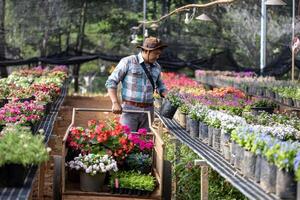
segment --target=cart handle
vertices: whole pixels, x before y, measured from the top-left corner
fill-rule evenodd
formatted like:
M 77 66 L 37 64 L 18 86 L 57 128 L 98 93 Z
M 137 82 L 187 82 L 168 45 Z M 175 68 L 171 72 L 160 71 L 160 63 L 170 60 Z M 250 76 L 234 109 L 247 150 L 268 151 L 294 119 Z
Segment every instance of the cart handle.
M 77 112 L 112 112 L 112 109 L 105 109 L 89 108 L 73 108 L 72 119 L 72 123 L 70 124 L 74 124 L 75 120 L 76 111 Z M 150 111 L 131 110 L 124 110 L 121 112 L 134 113 L 143 113 L 147 114 L 148 118 L 148 121 L 150 127 L 152 123 L 151 119 L 151 115 Z

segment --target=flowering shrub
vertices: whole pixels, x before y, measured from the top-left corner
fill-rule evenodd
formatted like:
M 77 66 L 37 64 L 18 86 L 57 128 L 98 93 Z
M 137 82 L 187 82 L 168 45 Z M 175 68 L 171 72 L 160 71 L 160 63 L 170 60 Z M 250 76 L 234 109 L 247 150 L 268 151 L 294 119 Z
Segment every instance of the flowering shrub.
M 118 119 L 112 119 L 114 120 L 100 121 L 92 120 L 88 121 L 88 128 L 85 129 L 81 127 L 72 127 L 69 134 L 67 142 L 69 147 L 76 150 L 80 150 L 86 153 L 97 153 L 103 151 L 113 156 L 117 159 L 123 159 L 132 151 L 135 146 L 141 150 L 148 149 L 152 148 L 153 144 L 151 141 L 147 141 L 146 136 L 146 130 L 141 128 L 137 134 L 133 134 L 127 126 L 123 126 L 119 123 Z
M 117 164 L 115 160 L 110 156 L 106 155 L 103 156 L 98 154 L 91 154 L 83 155 L 79 154 L 79 156 L 74 158 L 75 159 L 67 163 L 67 167 L 68 166 L 72 169 L 81 170 L 88 174 L 93 175 L 91 176 L 95 175 L 99 173 L 105 173 L 110 171 L 114 171 L 114 172 L 118 171 Z
M 8 103 L 3 106 L 5 107 L 0 108 L 0 124 L 13 123 L 21 124 L 34 123 L 41 119 L 43 115 L 43 111 L 44 107 L 32 101 L 28 102 L 29 101 L 25 101 L 24 103 L 13 101 Z

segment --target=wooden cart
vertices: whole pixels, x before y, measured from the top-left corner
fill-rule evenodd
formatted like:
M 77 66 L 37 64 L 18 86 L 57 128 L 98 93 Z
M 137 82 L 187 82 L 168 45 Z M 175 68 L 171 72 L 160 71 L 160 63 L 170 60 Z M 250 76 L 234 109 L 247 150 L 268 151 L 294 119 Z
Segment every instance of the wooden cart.
M 53 187 L 53 195 L 54 199 L 63 199 L 69 196 L 105 196 L 126 197 L 139 198 L 139 196 L 128 195 L 118 194 L 112 194 L 107 191 L 105 192 L 86 192 L 80 191 L 79 187 L 79 183 L 75 184 L 70 182 L 66 179 L 65 158 L 67 154 L 68 150 L 66 143 L 69 132 L 71 127 L 76 126 L 76 113 L 77 115 L 81 112 L 111 112 L 111 110 L 105 109 L 81 108 L 73 108 L 72 119 L 71 123 L 66 131 L 65 135 L 62 142 L 62 150 L 61 155 L 54 156 L 54 164 Z M 150 126 L 151 132 L 147 134 L 153 137 L 154 146 L 153 151 L 152 158 L 153 164 L 152 162 L 153 175 L 155 176 L 157 184 L 156 190 L 154 191 L 150 197 L 141 196 L 141 198 L 159 199 L 163 199 L 163 189 L 164 149 L 164 143 L 161 134 Z M 148 116 L 149 124 L 151 124 L 151 118 L 150 111 L 143 111 L 125 110 L 122 112 L 141 113 L 146 113 Z

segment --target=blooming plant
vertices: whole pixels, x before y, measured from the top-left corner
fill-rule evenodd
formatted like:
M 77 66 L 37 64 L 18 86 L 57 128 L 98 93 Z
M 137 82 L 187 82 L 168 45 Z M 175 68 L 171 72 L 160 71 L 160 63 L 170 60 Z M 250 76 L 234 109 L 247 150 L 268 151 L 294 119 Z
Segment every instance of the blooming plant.
M 67 163 L 67 167 L 68 166 L 72 169 L 81 170 L 90 175 L 95 175 L 99 173 L 105 173 L 110 171 L 114 171 L 114 172 L 118 171 L 117 164 L 115 160 L 110 156 L 106 155 L 93 154 L 89 154 L 85 155 L 79 154 L 79 156 L 74 158 L 75 159 Z
M 69 135 L 67 141 L 69 147 L 76 150 L 80 150 L 86 153 L 98 153 L 102 151 L 114 156 L 117 159 L 123 159 L 133 150 L 135 146 L 142 150 L 152 148 L 153 144 L 152 142 L 148 141 L 146 135 L 147 131 L 144 129 L 140 129 L 137 134 L 131 133 L 129 128 L 127 126 L 123 126 L 119 123 L 118 119 L 111 119 L 113 120 L 100 121 L 92 120 L 88 121 L 88 128 L 85 129 L 81 127 L 72 127 Z
M 25 166 L 29 165 L 34 164 L 36 165 L 48 160 L 50 154 L 48 154 L 51 149 L 46 147 L 44 143 L 44 136 L 40 134 L 32 135 L 31 131 L 25 127 L 12 125 L 14 126 L 8 126 L 1 132 L 0 141 L 0 166 L 7 164 L 20 164 Z
M 13 101 L 8 103 L 3 106 L 5 107 L 0 108 L 0 124 L 13 123 L 21 124 L 34 123 L 41 119 L 43 115 L 43 111 L 44 107 L 32 101 L 28 102 L 29 101 L 25 101 L 24 103 Z
M 128 135 L 128 139 L 133 142 L 138 149 L 138 151 L 149 150 L 151 150 L 153 147 L 153 142 L 151 140 L 147 140 L 147 129 L 143 128 L 141 129 L 139 129 L 137 134 L 133 133 L 131 133 Z

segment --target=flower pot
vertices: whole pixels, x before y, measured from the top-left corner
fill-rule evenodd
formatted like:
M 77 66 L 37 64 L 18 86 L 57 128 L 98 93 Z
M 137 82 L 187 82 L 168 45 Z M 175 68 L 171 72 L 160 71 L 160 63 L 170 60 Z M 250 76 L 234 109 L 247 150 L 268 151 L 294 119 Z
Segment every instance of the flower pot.
M 201 122 L 199 122 L 199 137 L 204 143 L 208 143 L 208 127 L 205 123 Z
M 273 107 L 251 107 L 251 113 L 254 115 L 258 115 L 263 111 L 268 113 L 271 114 L 273 113 L 274 109 Z
M 208 126 L 208 145 L 211 146 L 212 146 L 213 140 L 213 133 L 214 129 L 213 131 L 214 128 L 210 126 Z
M 99 173 L 93 176 L 90 175 L 82 171 L 80 173 L 80 188 L 82 191 L 93 192 L 98 192 L 102 190 L 104 184 L 105 174 L 106 173 Z
M 180 112 L 179 113 L 179 125 L 180 123 L 181 127 L 186 128 L 186 115 L 184 113 Z
M 190 130 L 190 118 L 187 114 L 186 116 L 186 127 L 185 128 L 188 133 Z
M 294 106 L 300 108 L 300 99 L 295 99 L 293 100 L 294 102 Z
M 192 119 L 190 119 L 190 136 L 193 138 L 197 138 L 199 135 L 199 121 Z
M 0 186 L 3 187 L 22 187 L 24 184 L 25 179 L 29 168 L 19 164 L 6 164 L 0 168 Z
M 282 199 L 289 199 L 291 200 L 296 199 L 297 184 L 295 180 L 295 176 L 293 172 L 286 172 L 285 170 L 277 169 L 276 184 L 276 195 Z
M 255 173 L 256 159 L 256 155 L 253 153 L 249 151 L 245 150 L 244 151 L 244 156 L 242 166 L 242 173 L 247 177 L 253 179 L 255 178 Z
M 264 88 L 262 88 L 258 87 L 256 91 L 256 95 L 259 96 L 264 96 Z
M 264 158 L 262 158 L 261 162 L 261 166 L 260 183 L 261 187 L 267 192 L 270 192 L 275 193 L 276 189 L 276 179 L 277 167 L 273 164 L 268 163 L 268 161 Z
M 236 146 L 235 153 L 236 153 L 235 156 L 234 164 L 235 168 L 240 169 L 242 168 L 243 159 L 244 155 L 244 149 L 237 144 Z
M 173 106 L 170 101 L 166 100 L 165 100 L 161 107 L 160 111 L 160 115 L 161 115 L 167 118 L 172 119 L 177 109 L 177 107 Z
M 223 153 L 224 149 L 224 145 L 229 143 L 230 141 L 230 134 L 226 132 L 226 131 L 222 129 L 221 131 L 220 142 L 220 150 L 223 155 L 224 155 Z
M 68 168 L 67 173 L 67 177 L 68 181 L 73 182 L 77 182 L 77 184 L 80 180 L 80 171 L 75 169 L 72 169 Z
M 220 147 L 221 133 L 221 129 L 217 128 L 213 128 L 213 135 L 212 144 L 213 148 L 217 151 L 220 151 Z
M 274 99 L 275 98 L 275 94 L 272 90 L 268 89 L 266 89 L 266 91 L 265 96 L 271 99 Z
M 8 103 L 8 99 L 0 99 L 0 108 L 3 107 L 4 107 L 4 105 Z
M 48 102 L 48 104 L 47 102 L 44 108 L 45 116 L 49 114 L 51 110 L 52 106 L 52 102 Z
M 289 106 L 294 106 L 294 103 L 292 98 L 288 98 L 284 97 L 283 99 L 284 103 L 285 104 Z
M 32 97 L 25 98 L 21 98 L 17 101 L 22 102 L 28 101 L 31 102 L 29 101 L 35 100 L 35 96 L 30 96 Z
M 230 161 L 231 157 L 231 153 L 230 149 L 231 143 L 226 143 L 225 145 L 224 143 L 223 150 L 223 154 L 225 159 L 229 161 Z
M 255 168 L 255 176 L 254 178 L 255 182 L 259 183 L 260 182 L 261 168 L 261 162 L 262 158 L 261 155 L 257 155 L 256 157 Z
M 230 149 L 231 154 L 230 163 L 232 165 L 234 165 L 236 157 L 236 153 L 237 143 L 235 143 L 234 140 L 231 144 Z

